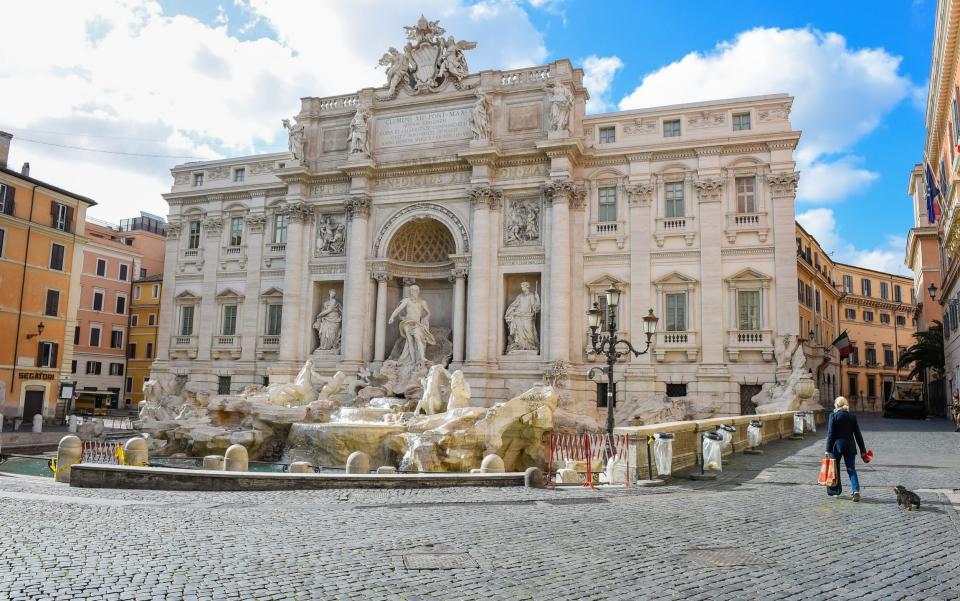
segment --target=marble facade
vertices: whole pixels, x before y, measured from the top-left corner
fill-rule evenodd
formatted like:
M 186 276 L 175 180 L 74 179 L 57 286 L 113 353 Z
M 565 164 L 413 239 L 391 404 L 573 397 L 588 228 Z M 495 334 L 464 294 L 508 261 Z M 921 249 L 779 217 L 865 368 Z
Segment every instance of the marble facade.
M 160 349 L 153 373 L 182 375 L 212 390 L 291 380 L 310 356 L 319 372 L 374 370 L 403 353 L 403 340 L 389 317 L 414 284 L 430 309 L 430 333 L 449 347 L 450 371 L 461 368 L 472 390 L 472 403 L 490 404 L 515 397 L 565 364 L 568 393 L 586 402 L 596 394 L 585 373 L 601 359 L 588 354 L 587 309 L 612 282 L 624 289 L 618 320 L 622 335 L 642 344 L 642 318 L 651 307 L 661 320 L 651 353 L 619 364 L 618 420 L 630 419 L 630 407 L 658 396 L 682 394 L 700 414 L 740 412 L 741 389 L 775 381 L 774 345 L 783 335 L 798 335 L 794 203 L 797 180 L 793 152 L 801 135 L 789 125 L 790 96 L 772 95 L 587 115 L 583 72 L 566 60 L 527 69 L 467 73 L 466 58 L 472 43 L 443 38 L 438 23 L 424 21 L 407 30 L 412 46 L 384 54 L 385 85 L 341 96 L 302 99 L 301 112 L 283 125 L 291 135 L 290 152 L 177 165 L 171 191 Z M 321 349 L 315 322 L 333 294 L 340 305 L 341 329 L 338 349 Z M 531 294 L 511 315 L 504 319 L 519 294 Z

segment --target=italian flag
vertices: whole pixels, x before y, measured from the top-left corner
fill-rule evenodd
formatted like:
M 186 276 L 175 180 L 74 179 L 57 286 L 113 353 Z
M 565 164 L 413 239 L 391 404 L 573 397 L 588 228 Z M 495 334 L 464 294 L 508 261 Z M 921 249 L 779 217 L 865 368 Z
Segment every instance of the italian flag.
M 852 354 L 853 347 L 845 329 L 842 334 L 837 339 L 833 341 L 832 346 L 838 349 L 840 358 L 842 359 Z

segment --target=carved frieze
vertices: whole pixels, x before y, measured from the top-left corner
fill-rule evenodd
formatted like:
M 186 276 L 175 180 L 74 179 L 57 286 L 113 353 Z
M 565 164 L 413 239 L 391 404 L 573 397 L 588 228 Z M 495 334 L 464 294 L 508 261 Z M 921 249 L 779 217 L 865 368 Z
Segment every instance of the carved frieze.
M 656 133 L 658 121 L 657 118 L 651 117 L 636 119 L 633 122 L 624 124 L 622 128 L 625 135 L 632 136 L 652 134 Z
M 346 265 L 343 263 L 335 263 L 331 264 L 316 264 L 310 265 L 310 273 L 313 275 L 325 275 L 344 274 L 346 271 Z
M 758 121 L 760 122 L 783 121 L 788 119 L 790 114 L 790 105 L 785 103 L 780 105 L 758 108 Z
M 267 173 L 271 173 L 274 169 L 274 163 L 271 161 L 259 161 L 254 163 L 249 166 L 249 171 L 251 175 L 261 175 Z
M 717 202 L 721 200 L 724 184 L 724 180 L 720 178 L 709 178 L 705 179 L 700 179 L 695 182 L 695 186 L 699 193 L 700 202 Z
M 226 179 L 229 177 L 230 172 L 230 168 L 225 166 L 209 168 L 206 172 L 206 179 L 210 181 Z
M 355 194 L 345 200 L 344 205 L 347 221 L 351 221 L 355 218 L 360 219 L 365 219 L 369 217 L 372 201 L 369 195 L 363 194 Z
M 341 256 L 345 254 L 345 243 L 346 233 L 345 214 L 321 214 L 317 217 L 316 243 L 314 253 L 314 257 Z
M 540 265 L 544 263 L 544 254 L 503 254 L 499 256 L 499 264 L 506 266 L 531 265 Z
M 769 174 L 766 179 L 771 191 L 771 195 L 776 197 L 781 196 L 790 196 L 795 195 L 799 179 L 799 172 L 784 172 Z
M 506 166 L 497 168 L 496 173 L 496 180 L 516 179 L 530 177 L 534 177 L 541 178 L 549 175 L 550 166 L 548 162 Z
M 526 199 L 510 199 L 507 217 L 503 224 L 504 242 L 505 246 L 523 246 L 540 244 L 541 240 L 542 222 L 541 223 L 542 207 L 540 198 L 530 198 Z
M 349 181 L 346 180 L 342 181 L 313 183 L 308 186 L 308 197 L 314 198 L 318 197 L 334 195 L 341 195 L 349 192 Z
M 687 117 L 687 127 L 694 129 L 717 127 L 723 126 L 726 122 L 726 113 L 722 111 L 702 111 Z
M 627 185 L 625 189 L 628 199 L 629 206 L 641 206 L 649 204 L 652 200 L 655 189 L 654 183 L 638 183 L 640 184 Z
M 403 175 L 384 177 L 376 179 L 371 182 L 371 188 L 376 191 L 418 187 L 430 187 L 457 184 L 464 184 L 470 182 L 471 171 L 462 171 L 420 174 Z
M 174 185 L 189 185 L 191 181 L 191 173 L 182 172 L 174 175 Z

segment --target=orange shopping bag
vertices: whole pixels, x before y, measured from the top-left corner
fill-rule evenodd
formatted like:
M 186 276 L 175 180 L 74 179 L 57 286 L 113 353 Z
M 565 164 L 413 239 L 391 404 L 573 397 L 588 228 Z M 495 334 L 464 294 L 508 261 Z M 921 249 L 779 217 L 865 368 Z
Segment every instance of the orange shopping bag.
M 818 477 L 818 484 L 821 485 L 831 487 L 836 486 L 837 482 L 837 461 L 828 454 L 826 454 L 822 461 Z

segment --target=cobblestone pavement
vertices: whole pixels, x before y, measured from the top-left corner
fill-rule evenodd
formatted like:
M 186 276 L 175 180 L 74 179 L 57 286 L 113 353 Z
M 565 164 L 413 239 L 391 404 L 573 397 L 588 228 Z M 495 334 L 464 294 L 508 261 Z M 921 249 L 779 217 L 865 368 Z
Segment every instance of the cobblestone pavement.
M 717 482 L 680 481 L 655 489 L 560 490 L 486 489 L 306 491 L 267 493 L 185 493 L 73 489 L 38 479 L 0 477 L 0 599 L 404 599 L 408 600 L 629 599 L 878 599 L 960 600 L 960 555 L 956 550 L 960 521 L 952 503 L 960 503 L 960 436 L 943 420 L 916 421 L 863 419 L 864 434 L 877 459 L 861 469 L 864 502 L 828 498 L 814 482 L 824 443 L 822 437 L 772 443 L 764 456 L 732 456 Z M 408 569 L 414 553 L 460 553 L 468 568 L 419 570 Z M 898 511 L 891 487 L 897 483 L 920 492 L 924 504 L 918 512 Z

